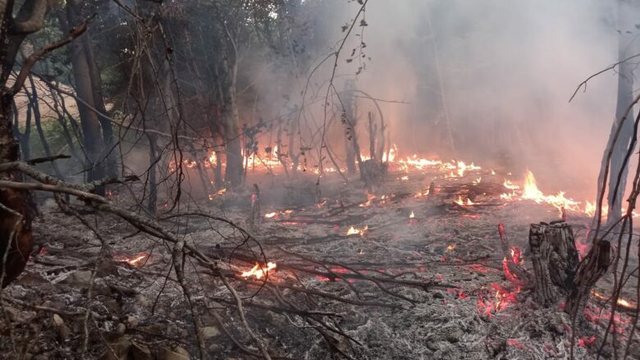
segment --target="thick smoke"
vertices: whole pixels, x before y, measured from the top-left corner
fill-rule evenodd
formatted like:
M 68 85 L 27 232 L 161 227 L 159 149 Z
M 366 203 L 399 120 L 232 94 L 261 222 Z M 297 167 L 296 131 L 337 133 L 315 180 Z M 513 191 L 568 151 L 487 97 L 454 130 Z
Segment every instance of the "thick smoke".
M 576 86 L 588 76 L 618 61 L 618 30 L 633 40 L 639 29 L 616 29 L 617 6 L 614 1 L 588 0 L 555 1 L 547 0 L 512 1 L 508 0 L 476 1 L 460 0 L 434 1 L 412 0 L 395 1 L 371 0 L 367 8 L 364 34 L 366 70 L 356 77 L 358 87 L 379 98 L 404 101 L 410 104 L 382 103 L 386 118 L 391 124 L 391 138 L 405 154 L 438 154 L 445 159 L 454 157 L 507 169 L 515 174 L 531 168 L 548 191 L 563 189 L 577 197 L 592 197 L 600 159 L 614 115 L 616 95 L 616 72 L 610 71 L 590 80 L 586 92 L 580 92 L 572 102 L 568 101 Z M 334 1 L 336 7 L 344 7 L 347 11 L 326 20 L 326 28 L 334 30 L 334 40 L 343 35 L 340 28 L 352 18 L 358 5 L 355 1 L 346 7 L 342 1 Z M 360 65 L 358 60 L 348 63 L 341 61 L 337 77 L 352 77 Z M 345 51 L 345 58 L 361 40 L 355 35 Z

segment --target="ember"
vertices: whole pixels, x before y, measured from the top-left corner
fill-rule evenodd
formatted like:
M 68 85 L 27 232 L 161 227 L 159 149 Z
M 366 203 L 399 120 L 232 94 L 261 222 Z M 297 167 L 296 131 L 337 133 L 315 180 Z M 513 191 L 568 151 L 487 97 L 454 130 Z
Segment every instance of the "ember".
M 580 337 L 578 340 L 578 346 L 581 347 L 586 347 L 590 346 L 594 344 L 596 340 L 596 336 L 591 336 L 587 337 Z
M 481 315 L 490 316 L 505 309 L 510 305 L 517 302 L 516 296 L 521 291 L 517 287 L 514 291 L 510 291 L 495 282 L 490 285 L 495 292 L 493 299 L 481 296 L 478 296 L 476 304 L 476 308 Z

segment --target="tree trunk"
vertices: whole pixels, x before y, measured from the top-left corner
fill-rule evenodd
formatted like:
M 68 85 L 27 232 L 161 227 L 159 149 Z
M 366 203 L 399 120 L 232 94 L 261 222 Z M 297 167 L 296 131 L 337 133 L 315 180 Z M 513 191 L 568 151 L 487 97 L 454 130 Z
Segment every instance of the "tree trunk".
M 71 60 L 76 93 L 80 100 L 77 105 L 80 113 L 83 145 L 86 152 L 86 180 L 89 182 L 105 178 L 104 144 L 101 125 L 96 110 L 95 112 L 94 90 L 91 78 L 91 71 L 84 48 L 81 41 L 71 43 Z M 68 2 L 67 7 L 67 19 L 69 24 L 73 24 L 78 23 L 80 7 L 78 0 L 73 0 Z M 104 195 L 104 188 L 95 190 L 98 194 Z
M 26 191 L 0 188 L 0 285 L 4 287 L 14 280 L 24 270 L 32 248 L 33 242 L 31 227 L 34 211 L 30 198 L 30 194 Z M 0 163 L 19 161 L 19 145 L 12 132 L 12 96 L 0 92 Z M 22 180 L 20 174 L 10 173 L 0 173 L 0 179 L 18 181 Z
M 353 92 L 354 88 L 354 82 L 350 81 L 346 83 L 342 96 L 342 101 L 343 107 L 341 116 L 343 116 L 341 120 L 346 129 L 345 136 L 345 150 L 347 171 L 349 175 L 355 174 L 356 170 L 356 133 L 357 117 L 355 109 L 354 96 Z
M 38 0 L 24 2 L 17 13 L 16 18 L 12 19 L 14 11 L 12 2 L 0 1 L 0 156 L 0 164 L 20 160 L 19 144 L 13 133 L 13 108 L 14 92 L 7 87 L 7 81 L 15 63 L 17 52 L 26 35 L 37 31 L 42 28 L 47 11 L 47 2 Z M 29 192 L 5 188 L 0 188 L 0 286 L 4 287 L 11 282 L 24 270 L 32 248 L 33 242 L 31 225 L 35 210 Z M 2 172 L 0 176 L 2 180 L 22 181 L 21 175 L 13 172 Z
M 88 66 L 93 96 L 93 101 L 95 108 L 98 112 L 96 113 L 102 131 L 105 153 L 105 170 L 107 175 L 114 178 L 118 176 L 117 161 L 118 153 L 114 137 L 112 124 L 110 120 L 105 116 L 107 112 L 102 91 L 102 83 L 99 70 L 92 49 L 89 33 L 86 33 L 81 39 L 83 51 L 85 55 Z
M 233 63 L 227 69 L 223 69 L 226 73 L 226 84 L 223 88 L 224 93 L 223 96 L 222 120 L 224 129 L 226 156 L 226 167 L 225 180 L 233 187 L 237 187 L 242 184 L 243 172 L 243 163 L 239 113 L 236 101 L 236 80 L 237 64 Z
M 149 151 L 148 184 L 149 191 L 147 205 L 147 209 L 152 216 L 155 216 L 157 212 L 158 186 L 157 181 L 157 163 L 161 160 L 158 154 L 157 135 L 146 132 L 145 134 L 148 140 L 149 144 Z
M 633 133 L 635 116 L 633 109 L 626 114 L 633 101 L 633 92 L 634 76 L 633 71 L 635 64 L 626 60 L 619 65 L 618 74 L 617 107 L 615 115 L 617 119 L 622 119 L 620 133 L 613 147 L 609 177 L 608 196 L 607 194 L 608 209 L 607 225 L 612 225 L 620 219 L 622 210 L 622 204 L 627 181 L 628 166 L 625 162 L 625 158 Z M 626 7 L 630 5 L 630 0 L 620 0 L 618 12 L 619 45 L 619 62 L 636 53 L 632 38 L 626 34 L 626 30 L 630 29 L 635 22 L 630 17 L 631 12 Z

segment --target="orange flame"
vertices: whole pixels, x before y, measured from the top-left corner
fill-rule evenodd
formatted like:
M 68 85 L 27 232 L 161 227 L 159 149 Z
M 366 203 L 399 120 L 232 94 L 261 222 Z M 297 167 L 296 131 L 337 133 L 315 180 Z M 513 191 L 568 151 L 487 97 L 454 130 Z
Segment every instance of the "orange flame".
M 347 232 L 346 236 L 357 235 L 364 236 L 365 234 L 368 230 L 368 225 L 367 225 L 363 228 L 356 228 L 353 226 L 350 227 Z
M 258 263 L 254 266 L 251 270 L 243 272 L 241 275 L 242 277 L 247 278 L 252 276 L 259 280 L 260 279 L 265 276 L 269 274 L 269 272 L 273 270 L 277 267 L 276 263 L 270 262 L 268 262 L 266 268 L 266 269 Z
M 539 204 L 544 203 L 554 206 L 559 210 L 564 209 L 575 211 L 579 211 L 579 203 L 571 199 L 565 197 L 564 191 L 554 195 L 545 195 L 537 186 L 535 176 L 531 171 L 527 170 L 523 192 L 521 198 L 527 200 L 532 200 Z
M 149 258 L 150 254 L 146 252 L 142 252 L 134 256 L 118 255 L 113 256 L 114 261 L 122 263 L 126 263 L 133 267 L 134 267 L 138 268 L 143 266 L 146 260 Z

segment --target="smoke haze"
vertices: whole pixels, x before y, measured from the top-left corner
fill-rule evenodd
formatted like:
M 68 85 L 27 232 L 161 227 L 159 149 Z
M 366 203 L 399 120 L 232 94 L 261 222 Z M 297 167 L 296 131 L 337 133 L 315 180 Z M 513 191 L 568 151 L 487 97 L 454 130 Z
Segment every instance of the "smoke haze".
M 568 101 L 576 86 L 588 76 L 618 61 L 618 30 L 616 26 L 617 9 L 614 1 L 579 0 L 563 1 L 514 1 L 506 0 L 470 1 L 372 0 L 367 7 L 364 33 L 366 69 L 357 76 L 357 87 L 378 98 L 408 102 L 409 104 L 381 103 L 390 128 L 392 141 L 398 144 L 402 153 L 440 154 L 445 160 L 449 157 L 509 168 L 516 174 L 530 167 L 547 191 L 564 190 L 577 197 L 593 197 L 601 155 L 614 117 L 617 73 L 609 71 L 589 81 L 586 91 L 581 91 L 572 102 Z M 356 2 L 345 6 L 344 1 L 333 0 L 335 6 L 344 8 L 343 17 L 335 16 L 324 24 L 335 40 L 344 35 L 339 28 L 350 21 L 358 7 Z M 360 65 L 360 59 L 347 63 L 341 58 L 336 78 L 352 78 Z M 342 57 L 347 57 L 360 41 L 359 34 L 353 35 Z M 635 28 L 619 30 L 633 42 L 639 31 Z M 445 130 L 439 131 L 448 120 L 451 129 L 452 149 Z M 327 50 L 335 43 L 327 43 Z

